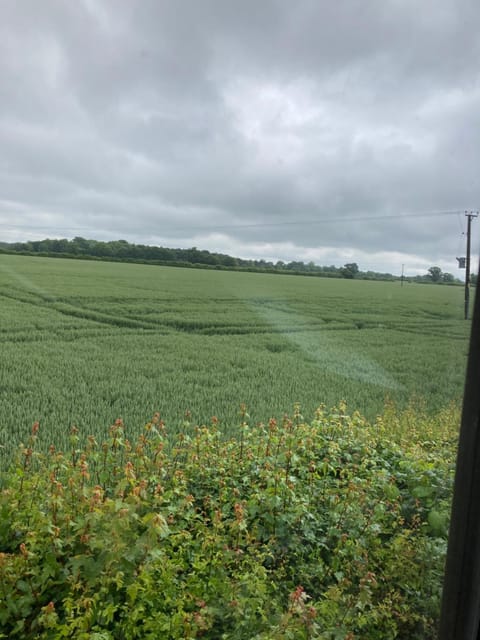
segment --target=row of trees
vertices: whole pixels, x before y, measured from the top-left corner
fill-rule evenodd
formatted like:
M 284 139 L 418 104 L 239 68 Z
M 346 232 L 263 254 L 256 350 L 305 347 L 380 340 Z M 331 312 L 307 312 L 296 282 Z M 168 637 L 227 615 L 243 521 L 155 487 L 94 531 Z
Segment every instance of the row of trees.
M 130 243 L 125 240 L 118 240 L 106 242 L 76 237 L 71 240 L 65 239 L 48 239 L 18 243 L 0 243 L 0 249 L 21 253 L 120 260 L 189 266 L 193 265 L 208 268 L 231 269 L 303 274 L 337 278 L 379 280 L 398 280 L 398 277 L 391 274 L 372 271 L 361 271 L 357 263 L 347 263 L 342 267 L 317 265 L 313 262 L 294 261 L 288 262 L 280 261 L 274 262 L 262 260 L 248 260 L 206 250 L 200 250 L 195 247 L 186 249 L 162 247 Z M 451 273 L 443 273 L 439 267 L 433 265 L 426 275 L 404 278 L 408 281 L 452 284 L 459 282 Z
M 446 272 L 442 272 L 440 268 L 436 266 L 432 266 L 428 271 L 427 277 L 431 282 L 436 283 L 448 283 L 446 284 L 457 283 L 461 281 L 456 278 L 450 273 Z M 477 275 L 474 273 L 470 275 L 470 282 L 473 286 L 477 284 Z
M 428 271 L 428 277 L 432 282 L 436 283 L 443 282 L 450 283 L 454 282 L 455 278 L 452 274 L 447 272 L 443 272 L 438 266 L 431 266 Z
M 394 275 L 387 273 L 379 273 L 371 271 L 361 272 L 356 263 L 349 263 L 341 267 L 316 265 L 312 260 L 307 263 L 300 261 L 286 262 L 282 261 L 248 260 L 206 250 L 200 250 L 194 247 L 188 249 L 170 248 L 129 243 L 125 240 L 119 240 L 106 242 L 76 237 L 71 240 L 65 239 L 48 239 L 18 243 L 1 243 L 0 248 L 9 251 L 32 254 L 85 257 L 131 261 L 150 262 L 205 266 L 205 267 L 308 274 L 326 277 L 375 279 L 382 280 L 396 280 Z
M 428 269 L 427 274 L 415 276 L 411 278 L 408 278 L 408 280 L 416 282 L 426 283 L 445 284 L 451 284 L 460 283 L 461 281 L 452 274 L 448 272 L 444 272 L 437 266 L 433 266 Z

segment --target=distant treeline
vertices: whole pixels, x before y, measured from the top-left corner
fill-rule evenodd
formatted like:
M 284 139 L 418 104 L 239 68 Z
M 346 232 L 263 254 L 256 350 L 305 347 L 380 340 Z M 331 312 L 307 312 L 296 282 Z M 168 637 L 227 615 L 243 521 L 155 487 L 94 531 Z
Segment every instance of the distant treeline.
M 130 243 L 124 240 L 116 240 L 107 242 L 76 237 L 71 240 L 65 239 L 48 239 L 18 243 L 0 243 L 0 250 L 4 252 L 36 256 L 91 259 L 153 264 L 195 268 L 218 269 L 304 275 L 324 277 L 375 280 L 399 280 L 400 278 L 389 273 L 382 273 L 371 271 L 361 271 L 356 263 L 349 263 L 340 268 L 333 265 L 320 266 L 311 261 L 307 263 L 300 261 L 285 262 L 281 261 L 249 260 L 198 249 L 194 247 L 187 249 L 161 247 Z M 429 275 L 405 278 L 406 281 L 429 282 L 436 281 Z M 456 280 L 449 274 L 441 274 L 448 277 L 440 281 L 453 284 Z

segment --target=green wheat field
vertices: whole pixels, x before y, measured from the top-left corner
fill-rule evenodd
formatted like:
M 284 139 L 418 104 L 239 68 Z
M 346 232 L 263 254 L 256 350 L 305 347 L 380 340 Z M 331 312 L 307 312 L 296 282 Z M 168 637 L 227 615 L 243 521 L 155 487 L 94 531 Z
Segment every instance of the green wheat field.
M 463 318 L 463 291 L 462 287 L 343 280 L 266 274 L 212 271 L 141 265 L 0 255 L 0 460 L 6 460 L 36 420 L 58 447 L 67 442 L 72 424 L 84 434 L 97 434 L 121 416 L 127 428 L 137 431 L 157 410 L 174 431 L 187 410 L 198 425 L 216 415 L 227 433 L 237 426 L 240 403 L 246 403 L 253 423 L 289 413 L 297 402 L 308 419 L 322 402 L 329 407 L 343 400 L 372 420 L 389 398 L 402 408 L 415 401 L 433 412 L 461 399 L 470 326 Z

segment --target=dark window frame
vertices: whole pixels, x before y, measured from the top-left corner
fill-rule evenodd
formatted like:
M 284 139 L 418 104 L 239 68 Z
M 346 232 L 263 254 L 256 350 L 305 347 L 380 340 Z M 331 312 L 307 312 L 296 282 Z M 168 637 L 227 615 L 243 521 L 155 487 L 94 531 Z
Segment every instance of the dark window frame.
M 443 591 L 439 636 L 439 640 L 480 640 L 480 296 L 475 294 L 475 299 L 469 351 L 455 476 L 455 480 Z

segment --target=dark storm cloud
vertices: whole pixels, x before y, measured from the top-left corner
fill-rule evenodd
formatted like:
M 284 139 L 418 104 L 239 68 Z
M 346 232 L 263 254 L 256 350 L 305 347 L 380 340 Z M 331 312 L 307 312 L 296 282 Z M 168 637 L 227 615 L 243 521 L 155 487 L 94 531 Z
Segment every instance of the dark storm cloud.
M 6 240 L 80 235 L 105 239 L 121 237 L 135 241 L 203 247 L 244 256 L 337 263 L 356 258 L 362 267 L 397 271 L 403 261 L 416 270 L 437 262 L 445 270 L 454 270 L 463 221 L 456 216 L 401 218 L 400 214 L 476 208 L 479 202 L 480 99 L 478 22 L 480 11 L 475 0 L 387 1 L 344 0 L 333 3 L 304 0 L 292 4 L 279 0 L 232 2 L 218 0 L 161 2 L 141 0 L 124 3 L 91 0 L 73 3 L 6 0 L 0 10 L 0 219 Z

